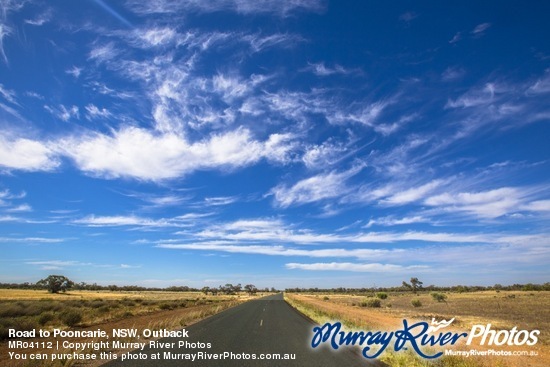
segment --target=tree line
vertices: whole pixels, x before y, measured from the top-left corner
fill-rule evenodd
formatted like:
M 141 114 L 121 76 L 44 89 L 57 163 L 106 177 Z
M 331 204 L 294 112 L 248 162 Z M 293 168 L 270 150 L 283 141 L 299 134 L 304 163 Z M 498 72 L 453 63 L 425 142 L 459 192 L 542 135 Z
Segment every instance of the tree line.
M 158 287 L 146 287 L 134 285 L 127 285 L 123 286 L 113 285 L 109 285 L 103 286 L 96 283 L 90 284 L 84 282 L 76 283 L 62 275 L 49 275 L 49 276 L 34 283 L 27 282 L 21 283 L 0 283 L 0 289 L 19 289 L 42 290 L 47 290 L 51 293 L 56 293 L 65 292 L 70 289 L 75 290 L 106 291 L 155 291 L 178 292 L 201 292 L 215 295 L 220 294 L 233 295 L 245 291 L 252 295 L 258 292 L 278 292 L 274 287 L 270 288 L 266 287 L 261 289 L 252 284 L 248 284 L 243 287 L 240 283 L 236 285 L 229 283 L 215 287 L 210 287 L 206 286 L 201 289 L 187 286 L 171 286 L 162 288 Z
M 425 291 L 430 292 L 434 291 L 445 292 L 458 292 L 456 293 L 483 291 L 493 290 L 500 291 L 550 291 L 550 282 L 539 284 L 535 284 L 531 283 L 506 285 L 496 284 L 492 286 L 467 286 L 463 285 L 449 286 L 437 286 L 433 285 L 425 286 L 414 285 L 410 283 L 403 282 L 409 284 L 392 287 L 372 287 L 350 288 L 345 287 L 327 288 L 301 288 L 297 287 L 293 288 L 286 288 L 285 291 L 295 293 L 340 293 L 345 294 L 354 293 L 359 294 L 363 293 L 384 292 L 395 292 L 412 291 L 415 293 L 419 291 Z
M 26 282 L 22 283 L 0 283 L 0 289 L 22 289 L 47 290 L 53 293 L 63 292 L 69 289 L 77 290 L 106 291 L 155 291 L 178 292 L 201 292 L 214 295 L 220 294 L 233 295 L 244 291 L 252 295 L 258 292 L 279 292 L 273 287 L 258 288 L 252 284 L 248 284 L 243 287 L 240 283 L 236 285 L 229 283 L 215 287 L 207 286 L 200 288 L 186 286 L 152 287 L 146 287 L 134 285 L 99 285 L 95 283 L 90 284 L 85 282 L 76 283 L 61 275 L 51 275 L 46 278 L 42 279 L 35 283 Z M 286 292 L 301 293 L 358 293 L 381 292 L 424 291 L 471 292 L 492 290 L 501 291 L 550 291 L 550 282 L 539 284 L 528 283 L 507 285 L 495 284 L 491 286 L 468 286 L 464 285 L 446 286 L 437 286 L 433 285 L 423 286 L 423 282 L 416 278 L 411 278 L 409 282 L 403 281 L 400 286 L 388 287 L 346 287 L 324 288 L 313 287 L 307 288 L 296 287 L 284 289 Z

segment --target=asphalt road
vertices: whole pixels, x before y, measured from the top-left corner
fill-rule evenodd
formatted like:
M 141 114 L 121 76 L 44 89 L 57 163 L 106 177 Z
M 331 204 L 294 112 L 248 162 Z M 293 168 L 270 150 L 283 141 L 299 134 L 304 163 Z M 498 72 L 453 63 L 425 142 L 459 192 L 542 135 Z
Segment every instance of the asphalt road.
M 141 360 L 113 361 L 105 365 L 110 367 L 121 366 L 184 366 L 203 367 L 230 366 L 273 367 L 277 366 L 292 367 L 336 367 L 381 365 L 375 361 L 367 360 L 346 347 L 335 351 L 325 347 L 313 349 L 310 347 L 313 324 L 284 301 L 282 293 L 244 303 L 208 318 L 186 328 L 189 338 L 163 338 L 160 342 L 175 342 L 175 348 L 147 348 L 143 351 L 133 351 L 135 355 L 141 353 L 147 354 L 147 359 Z M 241 355 L 240 359 L 209 359 L 181 360 L 164 358 L 165 352 L 182 355 L 203 352 L 204 355 L 218 353 L 222 355 L 226 352 Z M 272 353 L 295 355 L 295 359 L 277 360 L 260 359 L 262 354 Z M 193 343 L 211 343 L 211 348 L 178 348 L 178 341 Z M 243 353 L 251 355 L 255 354 L 257 359 L 248 359 L 242 358 Z M 156 356 L 160 356 L 160 360 L 152 358 Z

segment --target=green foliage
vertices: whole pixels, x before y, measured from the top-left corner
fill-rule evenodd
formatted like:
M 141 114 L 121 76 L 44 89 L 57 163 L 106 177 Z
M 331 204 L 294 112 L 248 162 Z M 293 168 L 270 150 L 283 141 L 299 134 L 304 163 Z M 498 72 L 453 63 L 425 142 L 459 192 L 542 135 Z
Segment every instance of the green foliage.
M 421 301 L 418 299 L 415 299 L 411 300 L 411 302 L 412 306 L 416 308 L 417 307 L 421 307 L 422 305 Z
M 54 320 L 55 316 L 50 312 L 45 312 L 41 314 L 40 315 L 38 318 L 38 323 L 42 326 L 46 325 L 49 322 L 53 320 Z
M 388 294 L 385 292 L 380 292 L 376 293 L 376 295 L 379 299 L 384 300 L 388 298 Z
M 431 295 L 434 300 L 438 302 L 446 302 L 447 296 L 448 295 L 444 295 L 446 294 L 436 292 L 432 292 Z
M 380 299 L 370 298 L 360 303 L 361 308 L 362 307 L 376 308 L 380 308 L 381 307 L 381 303 Z
M 70 327 L 76 326 L 78 324 L 82 321 L 82 313 L 79 311 L 75 309 L 70 309 L 61 315 L 61 321 L 66 325 Z
M 165 302 L 163 303 L 162 303 L 158 305 L 159 309 L 164 310 L 169 310 L 173 309 L 173 305 L 169 303 Z
M 73 282 L 66 277 L 61 275 L 49 275 L 47 278 L 39 280 L 36 284 L 41 287 L 45 288 L 51 293 L 55 293 L 64 292 L 74 286 L 74 282 Z
M 422 280 L 421 282 L 417 277 L 412 277 L 410 280 L 410 284 L 404 281 L 402 283 L 402 287 L 410 289 L 414 293 L 416 294 L 418 290 L 419 290 L 422 288 L 423 284 Z

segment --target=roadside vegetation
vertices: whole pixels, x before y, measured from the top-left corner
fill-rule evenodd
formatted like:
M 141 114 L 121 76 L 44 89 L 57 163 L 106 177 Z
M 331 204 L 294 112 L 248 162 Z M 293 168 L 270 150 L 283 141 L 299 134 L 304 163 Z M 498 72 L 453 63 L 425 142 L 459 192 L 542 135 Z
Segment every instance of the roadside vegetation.
M 538 357 L 529 357 L 527 365 L 525 359 L 507 357 L 470 357 L 444 356 L 432 361 L 426 360 L 409 351 L 385 351 L 379 359 L 391 366 L 415 367 L 426 366 L 478 367 L 547 366 L 549 361 L 548 352 L 550 348 L 550 298 L 549 283 L 542 285 L 518 285 L 507 287 L 451 287 L 445 288 L 423 287 L 417 282 L 416 287 L 368 288 L 348 290 L 341 289 L 315 290 L 311 291 L 300 289 L 296 291 L 286 290 L 285 299 L 289 304 L 313 320 L 317 325 L 340 320 L 347 330 L 397 330 L 402 327 L 402 319 L 425 321 L 430 322 L 433 317 L 439 320 L 455 318 L 451 328 L 469 330 L 473 325 L 491 323 L 494 330 L 509 330 L 515 326 L 519 329 L 540 330 L 539 343 L 530 349 L 540 352 Z M 456 345 L 459 349 L 466 346 Z
M 187 326 L 252 298 L 265 295 L 271 289 L 259 289 L 250 283 L 244 286 L 230 284 L 199 289 L 182 286 L 161 289 L 132 286 L 99 286 L 95 284 L 75 283 L 63 276 L 52 275 L 33 284 L 0 284 L 0 366 L 37 366 L 46 367 L 71 366 L 77 361 L 41 361 L 38 365 L 28 361 L 7 360 L 8 329 L 12 328 L 19 331 L 64 329 L 104 329 L 110 334 L 114 328 L 131 328 L 157 330 L 163 329 L 172 330 Z M 118 350 L 108 350 L 114 353 L 125 352 Z M 90 349 L 89 353 L 100 353 Z M 87 366 L 96 365 L 90 362 Z

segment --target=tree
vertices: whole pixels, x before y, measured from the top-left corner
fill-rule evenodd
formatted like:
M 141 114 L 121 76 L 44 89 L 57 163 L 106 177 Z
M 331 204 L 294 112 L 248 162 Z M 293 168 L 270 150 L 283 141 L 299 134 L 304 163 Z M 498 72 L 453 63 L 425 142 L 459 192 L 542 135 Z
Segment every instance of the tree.
M 244 288 L 249 294 L 250 295 L 254 295 L 259 290 L 252 284 L 248 284 L 244 286 Z
M 423 282 L 418 279 L 419 278 L 413 277 L 410 280 L 410 284 L 404 281 L 403 280 L 402 286 L 410 289 L 416 294 L 418 290 L 422 288 Z
M 39 280 L 37 283 L 38 286 L 45 287 L 51 293 L 55 293 L 64 292 L 69 289 L 74 285 L 74 282 L 70 280 L 66 277 L 61 275 L 49 275 L 47 278 Z

